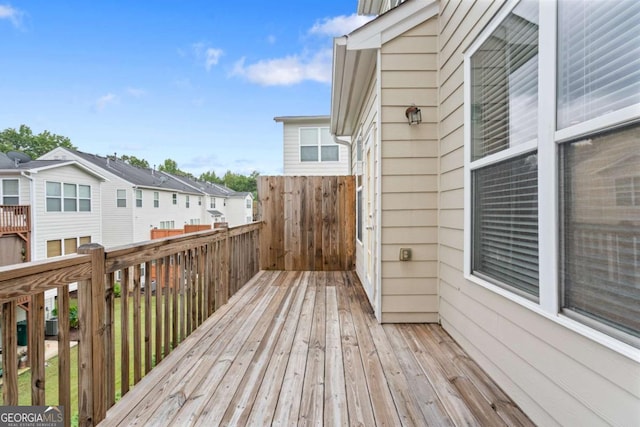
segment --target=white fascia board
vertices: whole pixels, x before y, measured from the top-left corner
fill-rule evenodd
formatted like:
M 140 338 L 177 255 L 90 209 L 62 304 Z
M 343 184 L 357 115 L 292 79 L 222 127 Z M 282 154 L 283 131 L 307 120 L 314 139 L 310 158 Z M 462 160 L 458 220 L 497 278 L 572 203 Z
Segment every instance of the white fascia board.
M 330 118 L 330 134 L 337 135 L 339 124 L 341 99 L 343 96 L 343 92 L 345 80 L 344 80 L 346 72 L 345 66 L 346 60 L 346 52 L 347 36 L 334 38 L 333 58 L 332 79 Z
M 71 161 L 66 161 L 62 163 L 50 165 L 31 169 L 27 172 L 36 173 L 47 170 L 59 168 L 65 166 L 75 166 L 82 170 L 88 174 L 93 176 L 103 181 L 108 181 L 108 179 L 102 175 L 91 169 L 85 166 L 79 162 L 74 160 L 69 160 Z
M 373 20 L 352 32 L 348 35 L 347 50 L 379 49 L 385 43 L 393 39 L 430 18 L 437 15 L 439 11 L 439 5 L 437 0 L 413 0 L 408 1 Z

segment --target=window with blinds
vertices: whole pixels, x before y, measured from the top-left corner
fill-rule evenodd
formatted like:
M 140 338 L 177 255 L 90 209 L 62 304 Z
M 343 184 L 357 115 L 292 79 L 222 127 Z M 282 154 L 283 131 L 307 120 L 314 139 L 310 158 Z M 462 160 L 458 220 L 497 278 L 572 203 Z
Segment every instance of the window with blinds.
M 538 117 L 538 2 L 524 1 L 518 4 L 471 56 L 471 128 L 472 242 L 471 267 L 473 274 L 499 286 L 507 287 L 529 297 L 539 296 L 538 253 L 538 195 L 536 142 Z M 522 144 L 528 144 L 527 149 L 522 151 Z
M 619 203 L 620 193 L 615 192 L 621 181 L 632 182 L 640 172 L 640 154 L 634 155 L 640 146 L 640 125 L 561 145 L 561 165 L 563 213 L 561 240 L 562 256 L 561 282 L 563 286 L 563 306 L 572 312 L 600 322 L 640 338 L 640 207 L 626 203 Z
M 514 288 L 532 295 L 538 295 L 538 187 L 536 154 L 532 153 L 516 157 L 478 170 L 473 172 L 474 204 L 472 227 L 473 226 L 472 270 L 475 274 Z
M 537 139 L 538 35 L 537 1 L 526 1 L 520 3 L 478 49 L 471 58 L 472 90 L 472 161 L 516 146 Z
M 572 0 L 558 2 L 558 87 L 557 128 L 561 129 L 615 111 L 640 103 L 640 3 L 636 0 L 608 1 Z

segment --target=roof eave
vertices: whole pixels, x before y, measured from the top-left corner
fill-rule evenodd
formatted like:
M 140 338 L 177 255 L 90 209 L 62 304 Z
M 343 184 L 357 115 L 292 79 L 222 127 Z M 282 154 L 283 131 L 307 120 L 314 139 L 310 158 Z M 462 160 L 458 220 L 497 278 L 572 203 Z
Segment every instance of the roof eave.
M 334 39 L 334 51 L 332 75 L 331 110 L 330 130 L 333 135 L 340 136 L 352 136 L 355 129 L 355 117 L 364 101 L 364 92 L 375 69 L 377 60 L 377 51 L 384 44 L 438 14 L 439 10 L 438 0 L 412 0 L 404 3 L 355 30 L 347 36 L 339 37 Z

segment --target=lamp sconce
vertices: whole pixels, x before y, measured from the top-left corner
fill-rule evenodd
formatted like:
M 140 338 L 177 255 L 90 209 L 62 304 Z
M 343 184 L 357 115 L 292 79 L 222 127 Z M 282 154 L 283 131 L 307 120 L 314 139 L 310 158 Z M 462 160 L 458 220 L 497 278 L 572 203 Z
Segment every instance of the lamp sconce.
M 413 105 L 409 107 L 405 110 L 405 115 L 408 121 L 409 125 L 416 125 L 421 123 L 422 119 L 421 115 L 421 111 L 417 106 Z

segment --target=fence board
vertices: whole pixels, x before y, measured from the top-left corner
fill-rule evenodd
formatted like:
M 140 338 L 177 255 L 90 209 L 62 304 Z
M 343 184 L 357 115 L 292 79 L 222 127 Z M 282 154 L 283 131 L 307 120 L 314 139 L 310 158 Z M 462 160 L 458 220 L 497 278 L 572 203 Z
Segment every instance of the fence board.
M 353 270 L 355 258 L 355 184 L 353 176 L 308 176 L 304 177 L 280 176 L 259 176 L 258 191 L 259 204 L 261 219 L 264 223 L 262 238 L 261 269 L 272 270 L 316 271 L 345 270 Z

